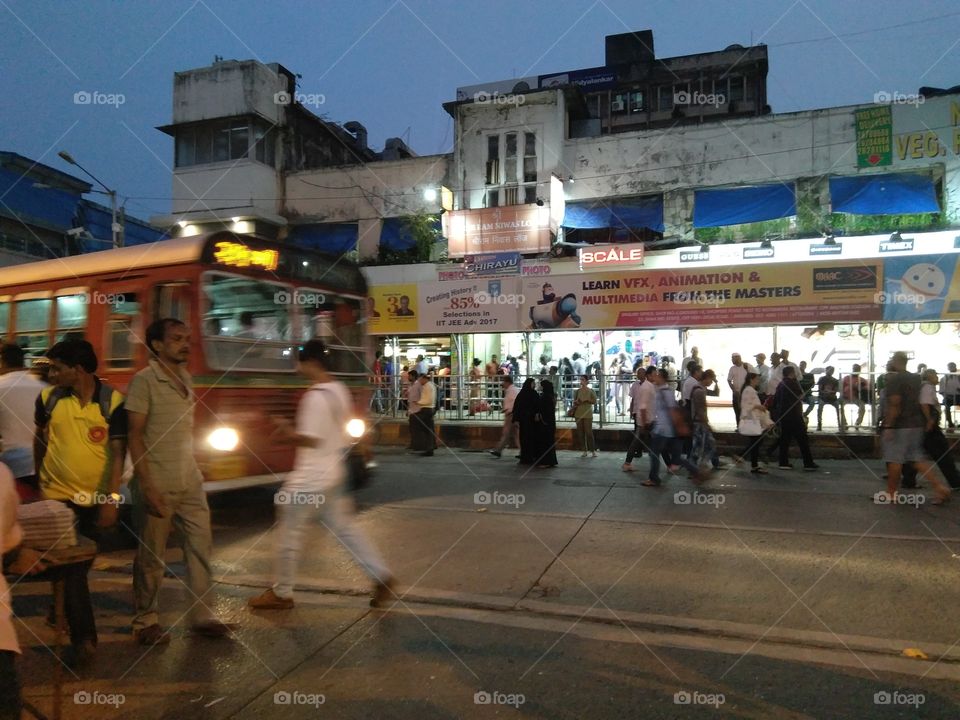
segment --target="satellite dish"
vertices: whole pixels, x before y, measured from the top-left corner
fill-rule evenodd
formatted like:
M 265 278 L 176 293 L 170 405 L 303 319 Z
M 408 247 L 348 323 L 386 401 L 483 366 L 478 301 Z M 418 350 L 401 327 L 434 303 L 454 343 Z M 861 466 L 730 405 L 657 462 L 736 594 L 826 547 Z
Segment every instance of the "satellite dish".
M 745 49 L 742 45 L 738 44 L 732 44 L 725 48 L 726 51 L 735 50 L 741 50 Z
M 515 94 L 529 92 L 530 88 L 529 84 L 525 81 L 521 81 L 514 85 L 512 92 Z

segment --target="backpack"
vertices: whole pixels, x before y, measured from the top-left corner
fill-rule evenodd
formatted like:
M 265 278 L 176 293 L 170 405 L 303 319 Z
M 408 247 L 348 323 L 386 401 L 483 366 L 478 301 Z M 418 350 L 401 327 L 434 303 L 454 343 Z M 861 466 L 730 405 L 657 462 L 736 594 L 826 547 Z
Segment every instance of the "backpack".
M 367 465 L 365 453 L 355 451 L 351 448 L 345 456 L 346 474 L 346 487 L 349 492 L 354 493 L 368 486 L 371 480 L 371 472 Z M 322 393 L 326 398 L 330 392 L 335 399 L 337 414 L 341 416 L 335 421 L 341 424 L 341 431 L 350 415 L 350 408 L 344 408 L 342 402 L 335 392 L 326 388 L 312 388 L 307 391 L 317 391 Z
M 105 421 L 109 427 L 112 411 L 111 406 L 114 389 L 105 383 L 101 383 L 97 395 L 93 400 L 96 402 Z M 44 410 L 46 421 L 49 422 L 52 417 L 52 413 L 54 408 L 61 398 L 66 396 L 69 392 L 67 388 L 56 386 L 51 391 L 44 405 Z

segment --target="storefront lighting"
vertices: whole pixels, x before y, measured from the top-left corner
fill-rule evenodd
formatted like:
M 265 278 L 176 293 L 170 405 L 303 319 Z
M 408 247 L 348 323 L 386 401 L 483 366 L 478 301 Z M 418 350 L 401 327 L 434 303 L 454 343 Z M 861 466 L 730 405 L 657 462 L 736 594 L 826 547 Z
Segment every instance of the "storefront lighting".
M 429 203 L 432 203 L 436 201 L 438 196 L 437 190 L 431 187 L 425 189 L 423 193 L 424 200 Z
M 765 249 L 771 249 L 773 248 L 772 241 L 770 238 L 766 238 L 760 243 L 760 248 Z
M 826 245 L 833 246 L 837 244 L 836 239 L 832 233 L 824 236 L 823 244 Z
M 710 246 L 706 243 L 701 243 L 699 249 L 700 253 L 709 253 L 710 249 Z
M 889 242 L 902 242 L 902 237 L 900 231 L 895 231 L 890 235 Z

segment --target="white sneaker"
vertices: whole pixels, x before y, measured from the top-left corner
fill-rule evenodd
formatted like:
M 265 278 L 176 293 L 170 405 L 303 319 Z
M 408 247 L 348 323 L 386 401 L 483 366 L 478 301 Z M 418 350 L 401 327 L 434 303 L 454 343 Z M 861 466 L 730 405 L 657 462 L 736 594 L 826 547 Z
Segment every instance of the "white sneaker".
M 588 455 L 588 454 L 585 450 L 581 455 L 580 457 L 582 458 L 586 458 Z

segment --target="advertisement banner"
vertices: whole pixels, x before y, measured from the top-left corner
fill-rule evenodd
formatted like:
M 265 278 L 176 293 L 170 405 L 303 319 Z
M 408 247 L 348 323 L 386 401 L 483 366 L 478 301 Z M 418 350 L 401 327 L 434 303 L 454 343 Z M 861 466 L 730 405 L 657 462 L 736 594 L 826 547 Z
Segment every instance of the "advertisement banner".
M 370 285 L 368 293 L 368 331 L 373 334 L 414 333 L 418 332 L 418 286 L 414 284 L 396 284 L 394 285 Z
M 893 147 L 892 136 L 893 126 L 891 105 L 880 105 L 875 107 L 862 108 L 855 111 L 855 123 L 857 158 L 857 167 L 875 167 L 891 165 L 893 157 Z
M 519 325 L 519 311 L 525 300 L 519 293 L 520 278 L 466 280 L 457 282 L 432 283 L 421 285 L 419 302 L 420 314 L 419 327 L 421 333 L 490 332 L 515 332 Z
M 960 273 L 957 268 L 960 255 L 952 254 L 940 256 L 904 256 L 884 259 L 884 288 L 879 298 L 883 311 L 883 321 L 960 320 Z
M 443 214 L 444 234 L 448 240 L 448 257 L 456 257 L 488 253 L 540 253 L 548 251 L 551 245 L 550 226 L 550 208 L 532 204 L 481 209 L 453 211 Z
M 845 319 L 880 320 L 882 307 L 875 299 L 881 288 L 881 261 L 827 261 L 820 263 L 798 263 L 763 266 L 721 268 L 645 270 L 554 276 L 547 282 L 526 279 L 522 282 L 521 293 L 527 301 L 521 317 L 524 329 L 584 328 L 589 329 L 739 326 L 841 321 Z
M 759 326 L 812 323 L 960 321 L 960 253 L 927 255 L 848 260 L 827 257 L 801 262 L 745 266 L 627 270 L 494 278 L 463 279 L 414 284 L 371 285 L 369 331 L 374 334 L 436 334 L 565 329 L 645 329 L 685 327 Z
M 475 278 L 520 275 L 523 257 L 518 253 L 490 253 L 479 255 L 465 255 L 463 273 L 465 278 Z

